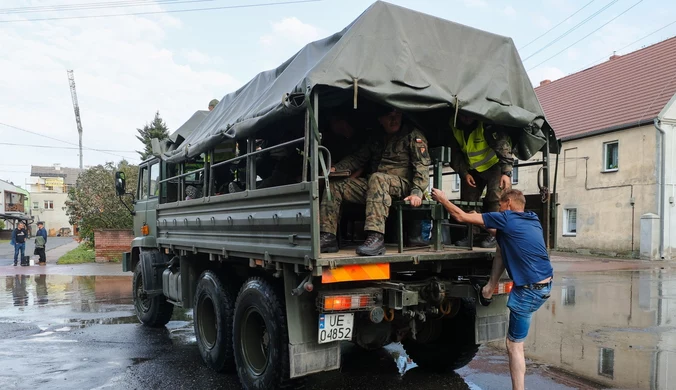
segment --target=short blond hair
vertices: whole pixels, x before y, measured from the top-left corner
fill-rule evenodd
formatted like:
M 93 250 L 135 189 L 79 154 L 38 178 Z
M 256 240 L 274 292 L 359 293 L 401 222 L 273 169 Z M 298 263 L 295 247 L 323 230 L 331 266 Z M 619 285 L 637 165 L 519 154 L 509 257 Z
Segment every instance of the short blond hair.
M 526 203 L 525 197 L 521 191 L 516 189 L 510 189 L 503 191 L 500 197 L 500 202 L 505 202 L 509 200 L 522 206 L 525 207 Z

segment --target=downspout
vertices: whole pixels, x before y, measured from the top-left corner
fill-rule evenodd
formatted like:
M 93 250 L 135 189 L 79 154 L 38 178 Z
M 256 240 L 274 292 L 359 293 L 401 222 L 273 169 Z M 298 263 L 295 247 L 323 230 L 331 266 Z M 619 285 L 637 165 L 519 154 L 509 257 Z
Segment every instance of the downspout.
M 665 144 L 666 138 L 666 132 L 660 127 L 658 118 L 654 118 L 654 127 L 661 133 L 660 179 L 658 195 L 660 222 L 660 233 L 659 250 L 661 259 L 665 259 L 664 250 L 665 218 L 665 202 L 663 201 L 664 195 L 664 185 L 666 172 L 665 168 L 666 164 L 666 148 Z

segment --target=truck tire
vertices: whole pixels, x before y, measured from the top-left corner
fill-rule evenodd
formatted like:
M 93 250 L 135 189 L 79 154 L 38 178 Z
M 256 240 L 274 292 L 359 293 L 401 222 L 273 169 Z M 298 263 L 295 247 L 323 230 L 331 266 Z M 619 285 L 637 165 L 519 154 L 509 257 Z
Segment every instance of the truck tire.
M 290 380 L 290 366 L 288 330 L 283 292 L 261 277 L 252 277 L 245 282 L 241 288 L 236 301 L 234 317 L 234 332 L 233 336 L 234 354 L 237 370 L 241 385 L 246 390 L 293 389 L 301 388 L 305 382 L 301 379 Z
M 410 338 L 404 339 L 402 343 L 409 357 L 422 369 L 435 372 L 447 372 L 459 369 L 470 363 L 478 351 L 479 345 L 474 343 L 475 337 L 474 333 L 476 310 L 473 302 L 464 298 L 459 311 L 455 317 L 441 320 L 441 331 L 438 338 L 424 342 L 419 342 Z
M 196 289 L 193 308 L 194 327 L 198 348 L 205 364 L 210 368 L 218 372 L 234 372 L 234 362 L 232 340 L 232 331 L 235 294 L 232 290 L 233 285 L 226 280 L 221 280 L 213 271 L 205 271 L 200 278 Z
M 173 313 L 174 304 L 168 303 L 164 295 L 160 294 L 149 298 L 143 289 L 143 277 L 140 264 L 134 269 L 133 284 L 133 300 L 136 314 L 140 322 L 144 325 L 150 327 L 157 328 L 165 326 L 169 321 Z

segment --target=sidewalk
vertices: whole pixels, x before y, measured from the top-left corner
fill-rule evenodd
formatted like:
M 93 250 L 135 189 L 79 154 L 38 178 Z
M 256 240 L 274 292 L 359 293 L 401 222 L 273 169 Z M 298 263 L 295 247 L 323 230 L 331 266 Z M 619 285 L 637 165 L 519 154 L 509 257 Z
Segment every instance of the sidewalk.
M 47 251 L 46 254 L 47 264 L 54 264 L 54 266 L 59 259 L 68 252 L 78 247 L 79 243 L 73 240 L 73 241 L 68 243 Z

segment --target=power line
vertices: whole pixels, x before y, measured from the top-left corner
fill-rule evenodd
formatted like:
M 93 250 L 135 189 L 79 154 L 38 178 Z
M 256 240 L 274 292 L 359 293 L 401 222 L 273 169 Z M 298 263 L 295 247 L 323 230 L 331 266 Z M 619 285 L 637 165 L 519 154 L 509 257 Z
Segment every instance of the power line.
M 580 70 L 586 69 L 590 66 L 606 59 L 610 56 L 627 48 L 667 28 L 675 24 L 676 24 L 676 20 L 675 20 L 644 36 L 626 45 L 621 48 L 614 51 L 614 52 L 599 58 L 599 59 L 590 62 L 583 66 Z
M 521 50 L 538 40 L 571 18 L 591 4 L 596 0 L 592 0 L 560 22 L 542 34 L 518 49 L 519 50 Z
M 522 60 L 525 61 L 531 58 L 537 54 L 541 52 L 552 45 L 568 35 L 572 32 L 588 22 L 610 7 L 614 4 L 620 0 L 612 0 L 611 2 L 582 21 L 554 39 L 541 48 L 524 59 Z
M 46 145 L 23 144 L 13 143 L 0 142 L 0 145 L 23 147 L 45 148 L 54 149 L 75 150 L 79 150 L 79 147 L 62 147 Z M 110 152 L 125 153 L 136 154 L 136 151 L 115 150 L 101 149 L 97 149 L 97 151 L 104 152 Z M 1 166 L 5 164 L 0 164 Z
M 644 0 L 640 0 L 631 6 L 621 13 L 610 20 L 573 43 L 555 54 L 543 61 L 527 70 L 528 71 L 536 68 L 555 57 L 559 55 L 571 47 L 575 45 L 593 34 L 610 23 L 626 13 L 642 2 Z
M 70 142 L 66 141 L 39 133 L 11 125 L 0 122 L 0 126 L 1 125 L 18 130 L 49 139 L 60 142 L 75 146 L 79 146 L 80 145 Z M 91 150 L 111 155 L 122 158 L 127 159 L 127 157 L 119 155 L 98 149 L 86 147 L 83 147 L 83 149 Z
M 0 9 L 0 14 L 16 14 L 27 13 L 48 12 L 71 11 L 75 11 L 97 9 L 105 9 L 129 7 L 147 6 L 152 5 L 170 5 L 186 3 L 213 2 L 218 0 L 128 0 L 124 1 L 119 1 L 95 3 L 89 3 L 69 4 L 42 6 L 24 7 L 8 8 Z
M 54 17 L 27 19 L 7 20 L 0 20 L 0 23 L 11 23 L 24 22 L 45 21 L 66 20 L 79 19 L 102 18 L 111 17 L 136 16 L 186 12 L 206 11 L 217 10 L 230 9 L 251 8 L 271 6 L 309 3 L 325 1 L 323 0 L 292 0 L 290 1 L 285 1 L 268 3 L 264 3 L 237 5 L 212 7 L 185 9 L 154 11 L 150 11 L 131 13 L 126 13 L 99 15 L 90 15 L 61 17 Z

